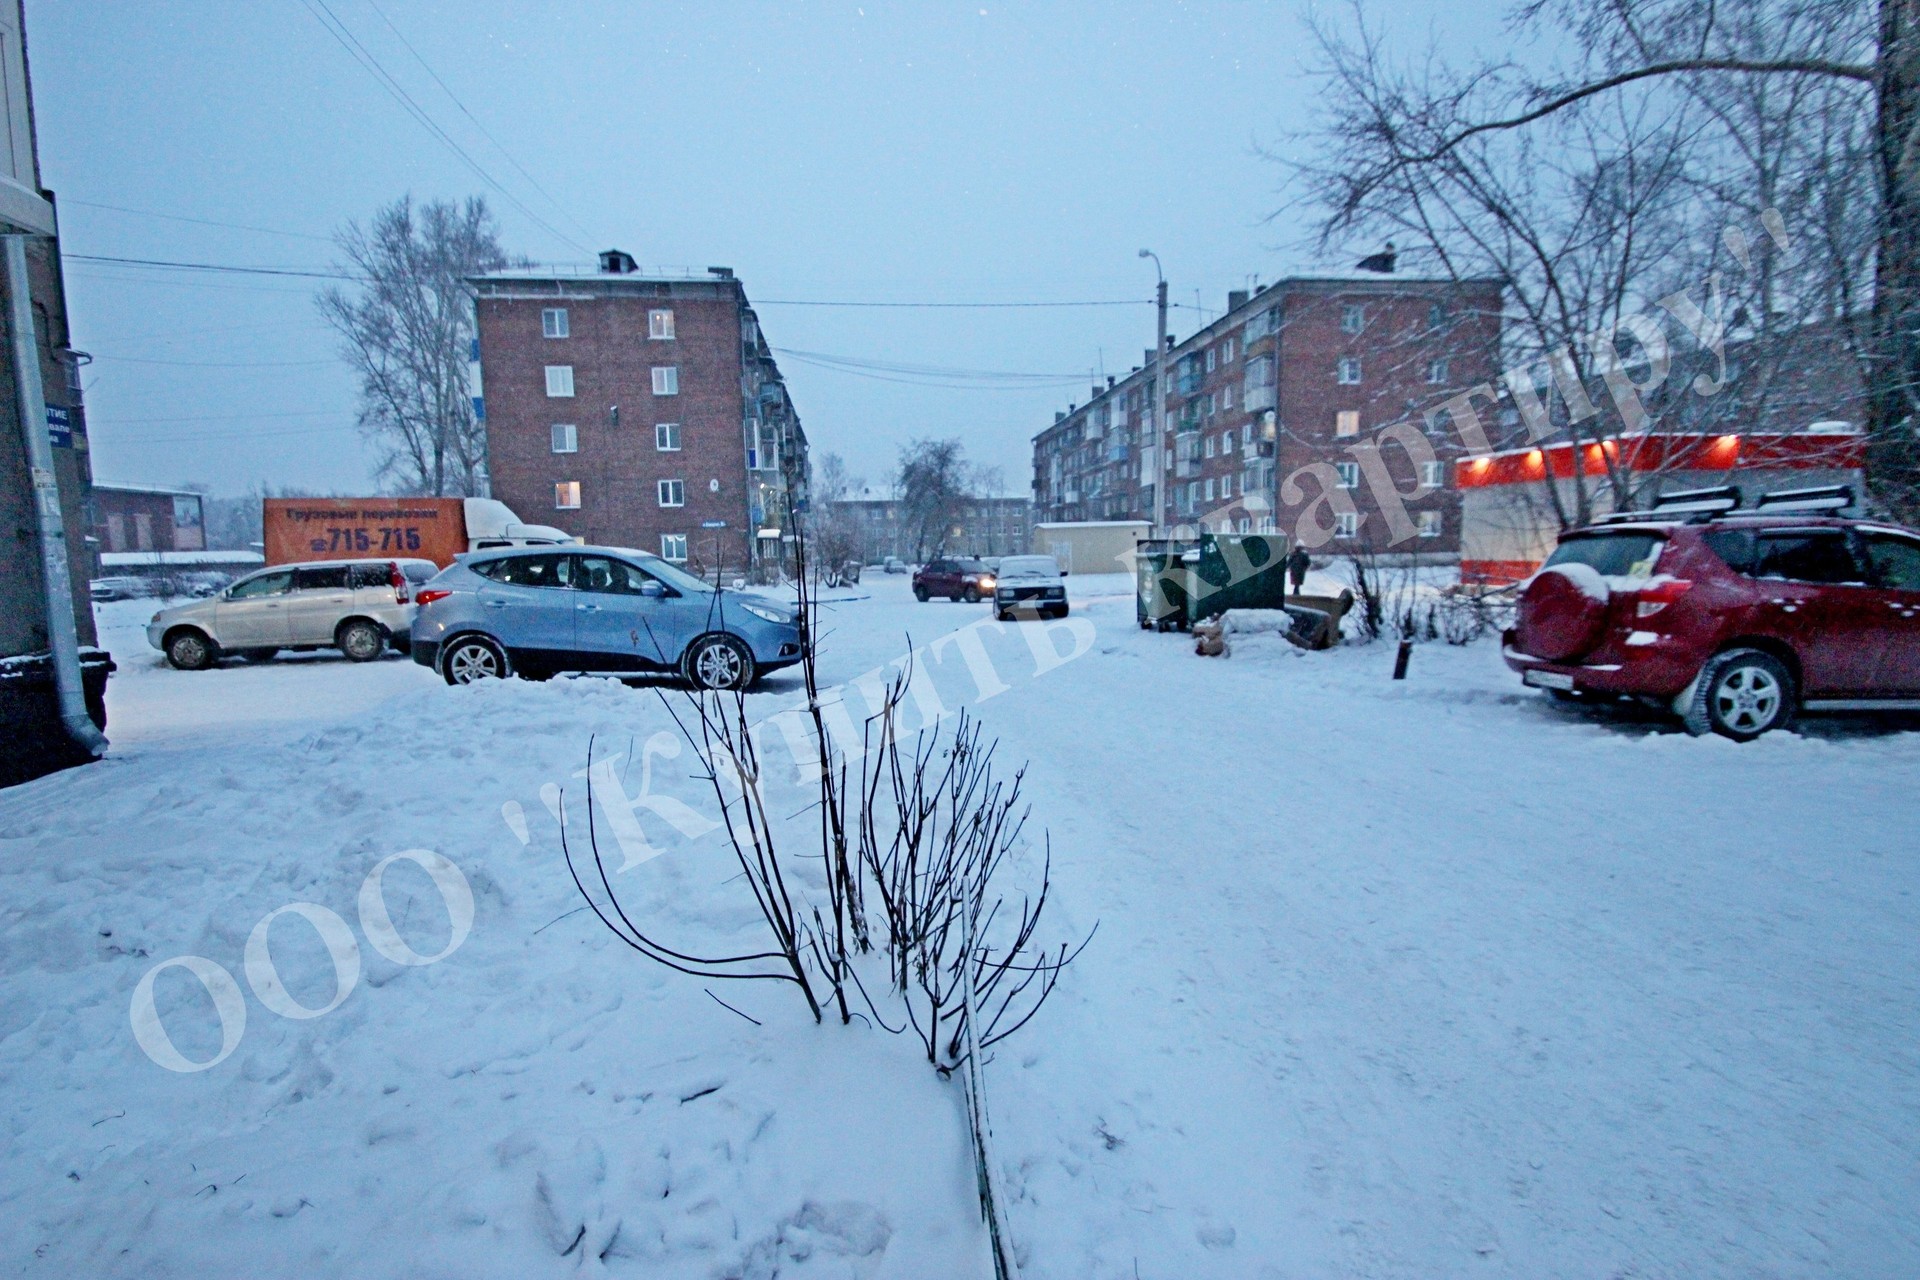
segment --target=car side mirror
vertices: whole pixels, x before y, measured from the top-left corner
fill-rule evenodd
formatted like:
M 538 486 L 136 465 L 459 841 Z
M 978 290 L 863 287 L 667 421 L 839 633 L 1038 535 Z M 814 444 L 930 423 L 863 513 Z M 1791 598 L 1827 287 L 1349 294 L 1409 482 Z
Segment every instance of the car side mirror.
M 646 581 L 641 584 L 640 594 L 645 597 L 657 599 L 664 597 L 666 593 L 663 585 L 656 581 Z
M 1060 576 L 1063 577 L 1070 576 L 1070 570 L 1062 568 L 1060 572 Z

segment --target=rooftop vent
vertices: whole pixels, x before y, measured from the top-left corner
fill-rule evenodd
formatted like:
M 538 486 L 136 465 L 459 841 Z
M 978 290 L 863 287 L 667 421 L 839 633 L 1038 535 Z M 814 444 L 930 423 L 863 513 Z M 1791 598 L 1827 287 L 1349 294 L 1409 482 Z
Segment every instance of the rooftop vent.
M 1227 295 L 1227 310 L 1231 312 L 1245 305 L 1249 297 L 1249 293 L 1245 290 L 1230 290 Z
M 635 259 L 625 251 L 614 249 L 601 252 L 598 256 L 599 268 L 602 273 L 611 274 L 634 274 L 638 269 Z
M 724 266 L 711 266 L 707 268 L 710 275 L 720 279 L 734 279 L 734 272 L 732 268 Z

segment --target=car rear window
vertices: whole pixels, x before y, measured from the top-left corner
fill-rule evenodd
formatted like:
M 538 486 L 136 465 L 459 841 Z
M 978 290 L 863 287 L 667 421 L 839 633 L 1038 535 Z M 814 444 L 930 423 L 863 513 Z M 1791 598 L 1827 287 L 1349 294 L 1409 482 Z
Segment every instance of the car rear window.
M 1570 537 L 1562 541 L 1543 567 L 1577 564 L 1587 565 L 1606 577 L 1649 577 L 1665 540 L 1661 535 L 1641 532 L 1619 532 Z
M 391 567 L 386 564 L 359 564 L 351 567 L 351 585 L 356 588 L 373 588 L 389 586 L 391 578 Z
M 295 590 L 332 590 L 347 589 L 350 566 L 344 565 L 304 568 L 295 571 Z
M 403 576 L 410 582 L 417 584 L 429 581 L 439 572 L 438 566 L 428 562 L 409 562 L 402 565 Z

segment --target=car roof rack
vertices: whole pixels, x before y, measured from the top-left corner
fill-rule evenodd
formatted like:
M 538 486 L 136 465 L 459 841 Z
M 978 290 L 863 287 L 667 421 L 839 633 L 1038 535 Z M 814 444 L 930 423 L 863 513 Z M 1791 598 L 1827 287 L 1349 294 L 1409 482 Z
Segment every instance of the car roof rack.
M 1852 485 L 1838 484 L 1787 490 L 1780 490 L 1760 495 L 1754 504 L 1753 511 L 1771 513 L 1792 513 L 1839 512 L 1854 505 L 1855 493 Z
M 1681 519 L 1692 521 L 1705 520 L 1737 510 L 1741 501 L 1741 491 L 1734 484 L 1670 492 L 1655 497 L 1650 508 L 1645 511 L 1632 510 L 1615 512 L 1596 520 L 1597 525 Z

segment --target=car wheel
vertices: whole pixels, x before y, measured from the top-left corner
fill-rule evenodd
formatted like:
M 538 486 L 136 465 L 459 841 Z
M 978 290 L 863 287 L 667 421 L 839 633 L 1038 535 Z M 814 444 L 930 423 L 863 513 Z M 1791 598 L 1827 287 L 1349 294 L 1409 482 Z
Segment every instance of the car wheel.
M 239 655 L 242 659 L 250 663 L 265 663 L 275 658 L 280 650 L 276 647 L 240 649 Z
M 166 650 L 166 655 L 170 664 L 180 670 L 203 670 L 213 665 L 216 659 L 216 651 L 211 640 L 202 633 L 192 630 L 183 630 L 168 639 Z
M 745 690 L 758 677 L 754 661 L 746 646 L 732 636 L 710 635 L 697 640 L 689 649 L 683 661 L 683 673 L 689 681 L 699 688 L 707 690 Z
M 929 599 L 929 593 L 924 586 L 916 586 L 913 592 L 919 603 L 926 603 Z
M 385 635 L 376 624 L 365 620 L 357 620 L 342 626 L 336 636 L 337 648 L 351 660 L 357 662 L 370 661 L 380 657 L 385 648 Z
M 1743 743 L 1790 723 L 1796 709 L 1796 692 L 1792 675 L 1780 660 L 1758 649 L 1736 649 L 1709 660 L 1697 678 L 1684 721 L 1688 732 L 1698 736 L 1710 731 Z
M 466 685 L 484 680 L 504 677 L 509 671 L 504 654 L 489 641 L 476 637 L 467 637 L 456 641 L 446 649 L 441 659 L 443 676 L 449 685 Z
M 976 604 L 980 602 L 981 598 L 977 588 L 968 585 L 963 592 L 961 598 L 965 603 L 972 604 Z
M 1010 610 L 1002 609 L 996 607 L 995 612 L 996 621 L 1005 622 L 1012 620 L 1012 614 Z

